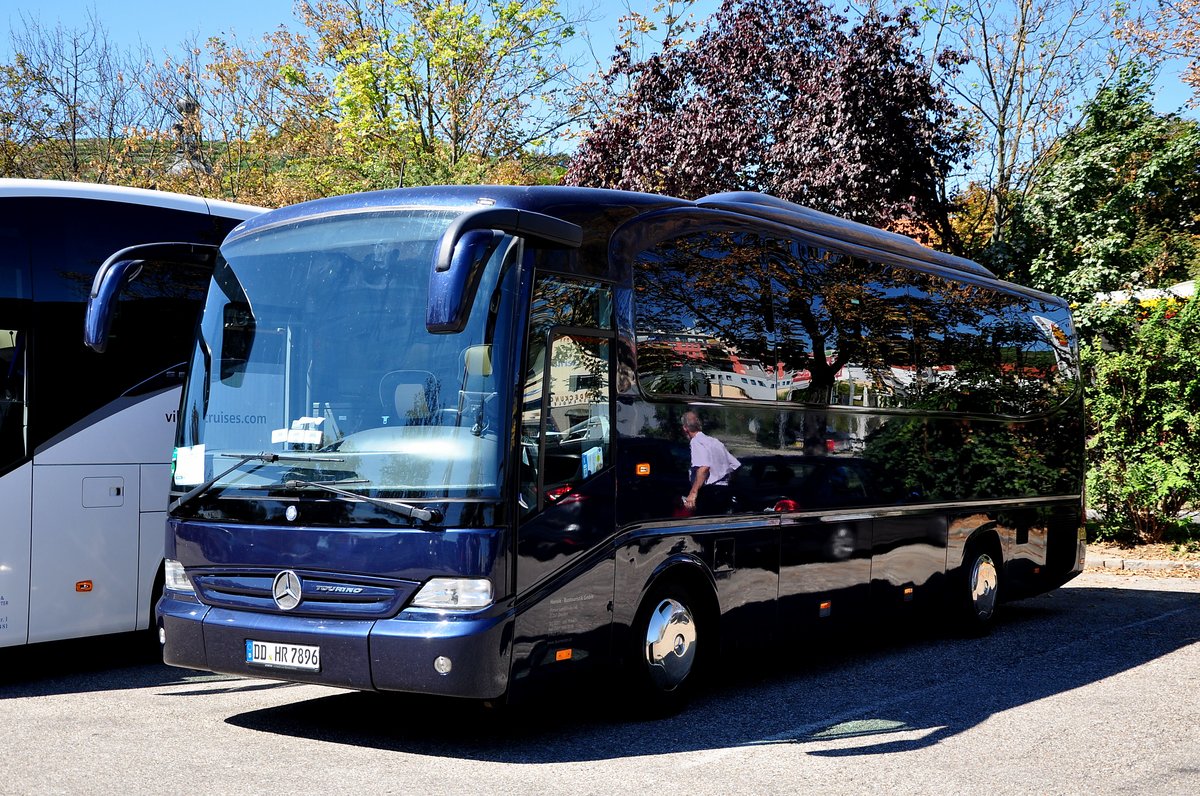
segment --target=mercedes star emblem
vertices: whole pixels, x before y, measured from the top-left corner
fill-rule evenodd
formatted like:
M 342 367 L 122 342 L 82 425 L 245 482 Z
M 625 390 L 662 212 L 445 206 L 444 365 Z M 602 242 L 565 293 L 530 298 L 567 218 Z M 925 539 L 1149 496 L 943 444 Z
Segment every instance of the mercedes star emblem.
M 292 610 L 300 603 L 302 596 L 302 585 L 299 577 L 293 570 L 283 570 L 273 580 L 272 594 L 276 605 L 282 610 Z

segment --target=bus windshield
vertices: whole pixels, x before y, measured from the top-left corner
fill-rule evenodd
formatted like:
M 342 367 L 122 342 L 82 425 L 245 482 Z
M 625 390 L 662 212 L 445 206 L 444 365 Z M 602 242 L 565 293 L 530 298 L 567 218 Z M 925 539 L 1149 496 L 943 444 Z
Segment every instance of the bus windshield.
M 366 212 L 313 219 L 245 235 L 226 243 L 211 281 L 182 406 L 173 478 L 176 490 L 188 488 L 220 475 L 211 487 L 218 496 L 245 498 L 323 483 L 371 497 L 494 498 L 501 494 L 506 431 L 512 400 L 501 388 L 504 373 L 513 374 L 512 311 L 517 282 L 515 241 L 507 237 L 488 261 L 465 329 L 457 334 L 432 334 L 425 327 L 429 274 L 438 241 L 458 210 L 407 210 Z M 280 454 L 275 461 L 258 457 L 235 467 L 240 458 L 261 453 Z

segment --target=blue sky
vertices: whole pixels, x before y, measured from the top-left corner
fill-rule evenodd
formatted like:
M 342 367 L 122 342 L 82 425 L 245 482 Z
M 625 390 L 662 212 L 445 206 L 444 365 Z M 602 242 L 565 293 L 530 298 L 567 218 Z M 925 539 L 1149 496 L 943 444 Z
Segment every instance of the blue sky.
M 39 19 L 46 28 L 60 22 L 69 29 L 83 26 L 87 22 L 89 9 L 93 9 L 114 43 L 134 45 L 145 44 L 155 53 L 176 50 L 181 42 L 193 38 L 201 42 L 214 35 L 233 34 L 244 40 L 256 39 L 283 23 L 294 28 L 301 28 L 293 12 L 294 0 L 17 0 L 10 2 L 0 3 L 0 59 L 8 59 L 10 52 L 9 30 L 20 25 L 20 14 Z M 605 56 L 610 49 L 623 4 L 617 0 L 583 0 L 571 6 L 597 9 L 589 15 L 598 19 L 587 28 Z M 719 5 L 718 0 L 702 0 L 698 4 L 706 15 Z M 634 5 L 652 6 L 650 0 L 643 3 L 633 0 Z
M 59 21 L 67 28 L 81 27 L 88 21 L 88 11 L 92 9 L 115 43 L 135 45 L 142 42 L 154 51 L 174 50 L 186 39 L 195 36 L 201 41 L 212 35 L 234 32 L 241 38 L 255 38 L 271 30 L 282 22 L 298 27 L 292 12 L 293 0 L 128 0 L 20 0 L 11 4 L 4 3 L 0 18 L 4 33 L 0 45 L 0 53 L 7 57 L 10 51 L 8 31 L 19 24 L 20 14 L 39 19 L 44 26 L 51 27 Z
M 300 27 L 293 13 L 293 0 L 113 0 L 7 0 L 0 5 L 0 62 L 10 58 L 9 30 L 19 25 L 21 13 L 40 20 L 45 27 L 52 27 L 59 21 L 68 29 L 81 27 L 87 22 L 89 9 L 93 9 L 114 43 L 135 46 L 144 43 L 153 53 L 176 52 L 183 41 L 194 38 L 201 43 L 212 35 L 233 34 L 244 40 L 256 39 L 281 24 Z M 624 4 L 618 0 L 565 0 L 564 5 L 596 9 L 590 15 L 596 19 L 588 28 L 598 55 L 606 56 L 610 53 L 618 17 Z M 1159 78 L 1156 107 L 1163 112 L 1179 112 L 1189 93 L 1178 81 L 1179 64 L 1165 68 Z M 718 8 L 719 0 L 699 0 L 696 15 L 703 17 Z M 632 5 L 645 8 L 652 6 L 651 0 L 630 0 Z M 1186 114 L 1194 118 L 1197 114 L 1193 111 Z

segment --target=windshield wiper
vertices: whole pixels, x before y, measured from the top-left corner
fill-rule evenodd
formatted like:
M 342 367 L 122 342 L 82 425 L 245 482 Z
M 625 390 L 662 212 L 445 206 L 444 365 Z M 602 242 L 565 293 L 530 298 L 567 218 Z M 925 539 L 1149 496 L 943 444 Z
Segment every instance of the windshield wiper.
M 280 454 L 263 452 L 237 456 L 237 460 L 231 467 L 201 483 L 172 502 L 169 506 L 169 511 L 173 511 L 211 489 L 217 481 L 236 470 L 248 462 L 255 460 L 265 464 L 281 461 L 330 462 L 341 462 L 345 459 L 320 457 L 286 453 Z M 215 454 L 219 456 L 230 457 L 235 454 Z
M 388 501 L 341 489 L 336 485 L 340 484 L 369 483 L 366 479 L 353 479 L 334 481 L 309 481 L 298 479 L 288 479 L 277 484 L 263 485 L 257 488 L 280 488 L 295 489 L 301 487 L 310 487 L 324 490 L 347 499 L 363 501 L 372 505 L 406 517 L 424 522 L 439 522 L 443 519 L 441 511 L 437 509 L 428 509 L 397 501 Z

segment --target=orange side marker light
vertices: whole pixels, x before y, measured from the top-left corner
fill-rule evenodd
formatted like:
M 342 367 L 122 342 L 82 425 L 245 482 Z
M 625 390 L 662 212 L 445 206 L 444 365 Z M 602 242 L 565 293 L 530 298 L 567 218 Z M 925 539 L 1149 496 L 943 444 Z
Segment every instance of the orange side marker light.
M 636 466 L 636 476 L 649 476 L 651 473 L 651 465 L 648 463 L 638 463 Z
M 76 592 L 91 592 L 93 589 L 93 581 L 89 580 L 85 580 L 76 582 L 75 587 Z
M 555 652 L 555 660 L 558 662 L 572 660 L 573 650 L 568 648 L 569 649 L 560 649 Z

